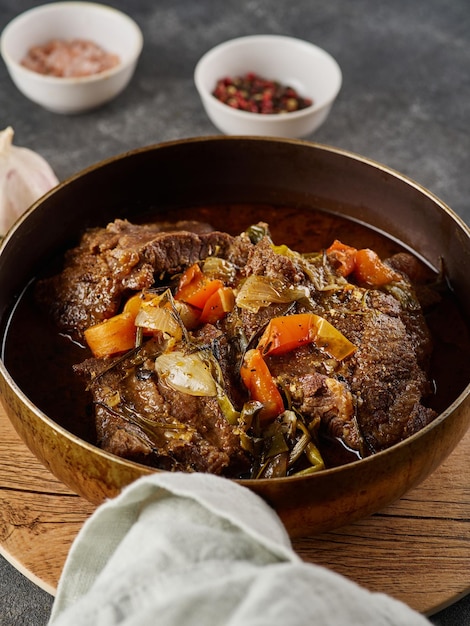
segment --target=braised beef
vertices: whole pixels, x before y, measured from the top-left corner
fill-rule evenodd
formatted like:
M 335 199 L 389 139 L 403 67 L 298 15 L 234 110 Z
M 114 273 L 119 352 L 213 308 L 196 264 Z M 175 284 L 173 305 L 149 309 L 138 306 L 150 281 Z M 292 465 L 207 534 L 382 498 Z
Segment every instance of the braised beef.
M 349 357 L 337 361 L 313 343 L 265 359 L 291 414 L 300 416 L 321 452 L 322 438 L 337 442 L 360 458 L 387 448 L 425 427 L 437 414 L 424 403 L 432 389 L 426 373 L 433 347 L 418 295 L 426 276 L 420 274 L 415 260 L 407 252 L 385 261 L 399 273 L 400 279 L 374 290 L 345 279 L 323 251 L 307 256 L 274 246 L 268 235 L 250 239 L 248 232 L 235 237 L 198 223 L 134 225 L 118 219 L 104 229 L 95 229 L 86 233 L 78 246 L 66 255 L 63 272 L 38 284 L 37 296 L 63 331 L 81 337 L 88 326 L 117 314 L 130 293 L 167 284 L 175 292 L 174 277 L 194 263 L 215 255 L 232 263 L 236 277 L 229 282 L 236 290 L 250 276 L 259 276 L 303 288 L 305 295 L 286 302 L 266 303 L 255 311 L 237 306 L 222 319 L 190 331 L 191 349 L 208 349 L 218 363 L 224 394 L 235 410 L 241 412 L 251 398 L 240 379 L 240 366 L 244 352 L 253 346 L 272 317 L 310 311 L 326 319 L 357 348 Z M 165 469 L 210 472 L 231 476 L 253 475 L 254 451 L 261 438 L 257 421 L 248 447 L 238 424 L 231 423 L 216 397 L 196 396 L 173 389 L 156 375 L 155 359 L 165 348 L 158 337 L 144 342 L 124 356 L 100 359 L 92 358 L 74 367 L 83 379 L 92 395 L 99 445 L 115 454 Z M 260 224 L 257 232 L 265 232 L 268 226 Z M 280 417 L 276 425 L 285 430 Z
M 94 228 L 85 233 L 79 245 L 66 254 L 64 270 L 51 278 L 39 281 L 37 287 L 37 299 L 44 304 L 61 331 L 81 339 L 86 328 L 116 314 L 126 294 L 151 287 L 159 276 L 175 274 L 196 261 L 214 254 L 225 255 L 234 238 L 226 233 L 213 231 L 206 225 L 195 222 L 182 222 L 171 225 L 160 224 L 134 225 L 125 220 L 116 220 L 104 228 Z
M 433 410 L 423 407 L 420 401 L 430 393 L 429 383 L 420 363 L 425 363 L 430 352 L 431 342 L 422 312 L 414 303 L 412 311 L 403 307 L 398 300 L 391 295 L 376 290 L 368 291 L 356 289 L 347 300 L 336 306 L 333 313 L 325 313 L 329 320 L 359 348 L 342 366 L 341 374 L 348 382 L 350 390 L 355 398 L 358 424 L 369 449 L 374 452 L 387 448 L 414 433 L 432 420 L 436 416 Z
M 116 359 L 112 362 L 91 358 L 73 368 L 88 382 L 94 399 L 98 440 L 102 448 L 123 457 L 147 464 L 155 465 L 163 469 L 206 472 L 232 475 L 242 473 L 249 468 L 249 458 L 241 448 L 240 440 L 221 412 L 215 399 L 190 396 L 173 390 L 158 380 L 153 363 L 160 350 L 158 341 L 149 340 L 137 353 L 132 353 L 124 359 Z

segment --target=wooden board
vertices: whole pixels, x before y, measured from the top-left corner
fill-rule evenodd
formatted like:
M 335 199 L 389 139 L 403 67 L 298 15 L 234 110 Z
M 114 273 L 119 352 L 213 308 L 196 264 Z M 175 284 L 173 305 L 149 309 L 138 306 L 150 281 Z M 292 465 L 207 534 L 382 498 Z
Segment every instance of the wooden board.
M 338 530 L 318 536 L 296 540 L 293 546 L 305 560 L 322 565 L 346 576 L 373 591 L 384 592 L 406 603 L 420 612 L 431 614 L 455 601 L 470 591 L 470 430 L 454 452 L 432 476 L 402 499 L 373 516 Z M 85 519 L 92 513 L 95 507 L 71 492 L 46 470 L 19 439 L 0 404 L 0 553 L 26 576 L 48 592 L 54 593 L 70 546 Z

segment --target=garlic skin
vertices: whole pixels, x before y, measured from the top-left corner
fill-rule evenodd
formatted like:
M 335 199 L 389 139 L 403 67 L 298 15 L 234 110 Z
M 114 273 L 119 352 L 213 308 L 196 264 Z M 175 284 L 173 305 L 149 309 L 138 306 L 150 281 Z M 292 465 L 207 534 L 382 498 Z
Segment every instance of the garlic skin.
M 17 219 L 39 198 L 59 183 L 58 179 L 50 166 L 44 158 L 37 153 L 27 148 L 14 146 L 13 142 L 14 130 L 9 127 L 0 132 L 0 237 L 4 236 Z

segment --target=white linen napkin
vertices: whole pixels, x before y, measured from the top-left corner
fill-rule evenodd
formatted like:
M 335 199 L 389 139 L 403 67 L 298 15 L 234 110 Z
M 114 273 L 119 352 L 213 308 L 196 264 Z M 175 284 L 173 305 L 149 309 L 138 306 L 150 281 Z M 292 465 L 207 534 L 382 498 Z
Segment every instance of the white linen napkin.
M 71 548 L 60 581 L 49 624 L 55 626 L 214 626 L 309 625 L 336 626 L 429 626 L 428 620 L 405 605 L 384 594 L 371 593 L 345 578 L 322 567 L 304 563 L 291 548 L 290 540 L 277 514 L 258 496 L 230 480 L 206 474 L 158 473 L 140 479 L 128 487 L 116 498 L 101 505 L 84 525 Z

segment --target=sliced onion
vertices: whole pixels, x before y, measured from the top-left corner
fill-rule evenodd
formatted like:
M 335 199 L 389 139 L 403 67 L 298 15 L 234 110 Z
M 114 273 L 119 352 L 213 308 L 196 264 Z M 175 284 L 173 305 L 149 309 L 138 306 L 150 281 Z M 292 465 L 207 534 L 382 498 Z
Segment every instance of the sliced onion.
M 352 353 L 356 351 L 357 347 L 350 341 L 337 329 L 329 322 L 325 319 L 319 316 L 315 316 L 317 319 L 317 323 L 314 335 L 313 340 L 317 347 L 322 348 L 332 357 L 340 361 L 351 355 Z
M 161 297 L 156 297 L 147 302 L 143 300 L 135 321 L 136 326 L 141 328 L 164 332 L 177 340 L 182 339 L 182 330 L 179 322 L 175 317 L 171 309 L 166 303 L 162 305 Z
M 187 330 L 192 330 L 196 328 L 199 323 L 200 311 L 188 304 L 182 301 L 174 300 L 173 305 L 175 310 L 179 316 L 182 323 Z
M 180 351 L 175 351 L 161 354 L 155 361 L 155 368 L 160 379 L 173 389 L 194 396 L 217 396 L 217 386 L 208 366 L 205 363 L 198 353 L 186 354 Z
M 219 257 L 207 257 L 204 261 L 202 268 L 203 274 L 209 277 L 222 280 L 226 284 L 232 282 L 236 276 L 236 269 L 233 263 Z
M 309 289 L 305 286 L 295 286 L 279 279 L 272 278 L 262 275 L 253 275 L 248 277 L 241 287 L 236 298 L 236 305 L 257 314 L 260 308 L 268 306 L 273 303 L 282 304 L 304 299 L 309 297 Z

